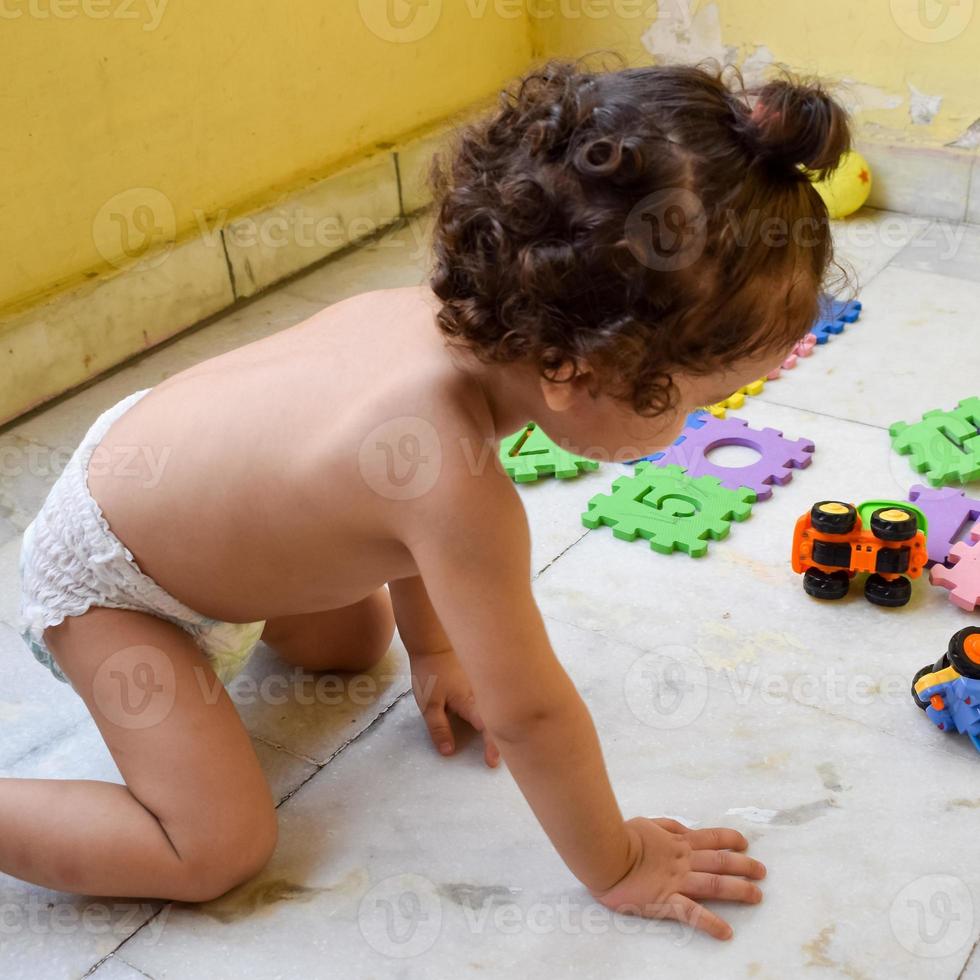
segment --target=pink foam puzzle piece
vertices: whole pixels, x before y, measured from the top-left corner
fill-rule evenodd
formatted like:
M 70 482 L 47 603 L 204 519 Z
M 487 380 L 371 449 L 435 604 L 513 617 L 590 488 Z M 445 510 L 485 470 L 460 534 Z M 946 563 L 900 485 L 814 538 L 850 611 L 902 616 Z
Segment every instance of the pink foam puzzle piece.
M 950 590 L 950 601 L 967 611 L 973 611 L 980 602 L 980 542 L 975 539 L 974 543 L 963 541 L 956 543 L 949 552 L 949 557 L 952 567 L 935 564 L 930 573 L 930 583 Z

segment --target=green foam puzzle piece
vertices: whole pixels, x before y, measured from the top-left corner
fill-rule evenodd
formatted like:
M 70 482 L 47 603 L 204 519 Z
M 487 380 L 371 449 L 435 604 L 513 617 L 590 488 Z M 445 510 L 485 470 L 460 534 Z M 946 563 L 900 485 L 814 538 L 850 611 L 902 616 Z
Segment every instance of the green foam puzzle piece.
M 517 483 L 533 482 L 544 476 L 554 476 L 560 479 L 576 478 L 582 472 L 599 469 L 599 462 L 577 456 L 559 447 L 535 423 L 530 422 L 522 429 L 502 441 L 499 450 L 501 462 L 508 475 Z
M 750 514 L 757 494 L 749 488 L 729 489 L 722 487 L 718 479 L 711 477 L 690 478 L 677 464 L 660 467 L 647 463 L 637 464 L 635 475 L 619 477 L 613 484 L 613 493 L 594 496 L 581 519 L 587 528 L 596 528 L 604 524 L 612 527 L 615 537 L 631 541 L 641 537 L 648 540 L 652 549 L 665 554 L 680 550 L 695 558 L 706 554 L 709 539 L 721 540 L 728 535 L 732 521 L 744 521 Z
M 896 422 L 889 428 L 893 449 L 901 455 L 908 455 L 914 471 L 925 475 L 930 484 L 938 486 L 951 482 L 967 483 L 980 477 L 980 397 L 975 396 L 962 401 L 952 411 L 934 410 L 924 413 L 920 421 L 911 424 Z

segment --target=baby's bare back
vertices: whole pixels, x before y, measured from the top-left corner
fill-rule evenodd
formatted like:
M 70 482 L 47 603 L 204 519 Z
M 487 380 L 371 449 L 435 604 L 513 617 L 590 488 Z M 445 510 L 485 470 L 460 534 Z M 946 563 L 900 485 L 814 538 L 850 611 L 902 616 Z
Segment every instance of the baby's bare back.
M 227 621 L 244 622 L 351 604 L 388 581 L 416 574 L 412 557 L 402 540 L 415 502 L 425 491 L 426 476 L 412 478 L 413 460 L 432 456 L 425 441 L 441 429 L 470 425 L 472 396 L 461 385 L 434 321 L 434 301 L 423 288 L 379 291 L 344 301 L 287 330 L 216 357 L 163 381 L 112 425 L 89 466 L 89 487 L 115 534 L 128 546 L 142 570 L 177 598 L 203 614 Z

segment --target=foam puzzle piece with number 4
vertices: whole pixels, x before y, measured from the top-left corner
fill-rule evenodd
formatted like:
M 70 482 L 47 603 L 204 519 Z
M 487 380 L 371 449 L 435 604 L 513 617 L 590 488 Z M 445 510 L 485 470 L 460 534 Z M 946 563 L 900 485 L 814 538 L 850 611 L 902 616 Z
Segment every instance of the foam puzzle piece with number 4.
M 691 478 L 678 466 L 659 467 L 641 461 L 634 475 L 621 477 L 614 481 L 612 493 L 593 496 L 582 518 L 583 525 L 591 529 L 604 525 L 610 526 L 615 537 L 630 541 L 640 537 L 648 540 L 653 550 L 667 554 L 679 549 L 694 558 L 706 554 L 709 539 L 721 540 L 727 536 L 733 521 L 743 521 L 750 515 L 756 496 L 751 489 L 728 490 L 712 477 Z
M 569 479 L 579 476 L 582 472 L 599 469 L 598 461 L 577 456 L 561 448 L 548 437 L 535 423 L 531 422 L 522 429 L 501 441 L 499 452 L 500 459 L 506 473 L 517 483 L 535 482 L 542 476 L 554 476 L 559 479 Z

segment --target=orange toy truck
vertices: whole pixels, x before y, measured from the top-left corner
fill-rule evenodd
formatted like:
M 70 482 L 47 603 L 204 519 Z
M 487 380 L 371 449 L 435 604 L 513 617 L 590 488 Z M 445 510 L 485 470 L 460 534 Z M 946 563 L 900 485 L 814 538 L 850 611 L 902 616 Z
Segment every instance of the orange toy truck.
M 911 597 L 911 579 L 920 577 L 927 563 L 926 537 L 927 519 L 920 509 L 906 502 L 869 501 L 857 506 L 842 501 L 820 501 L 797 520 L 793 542 L 792 565 L 794 571 L 803 574 L 803 587 L 808 595 L 825 600 L 840 599 L 848 593 L 851 579 L 859 572 L 870 572 L 865 584 L 865 593 L 867 600 L 879 606 L 896 607 L 905 605 Z

